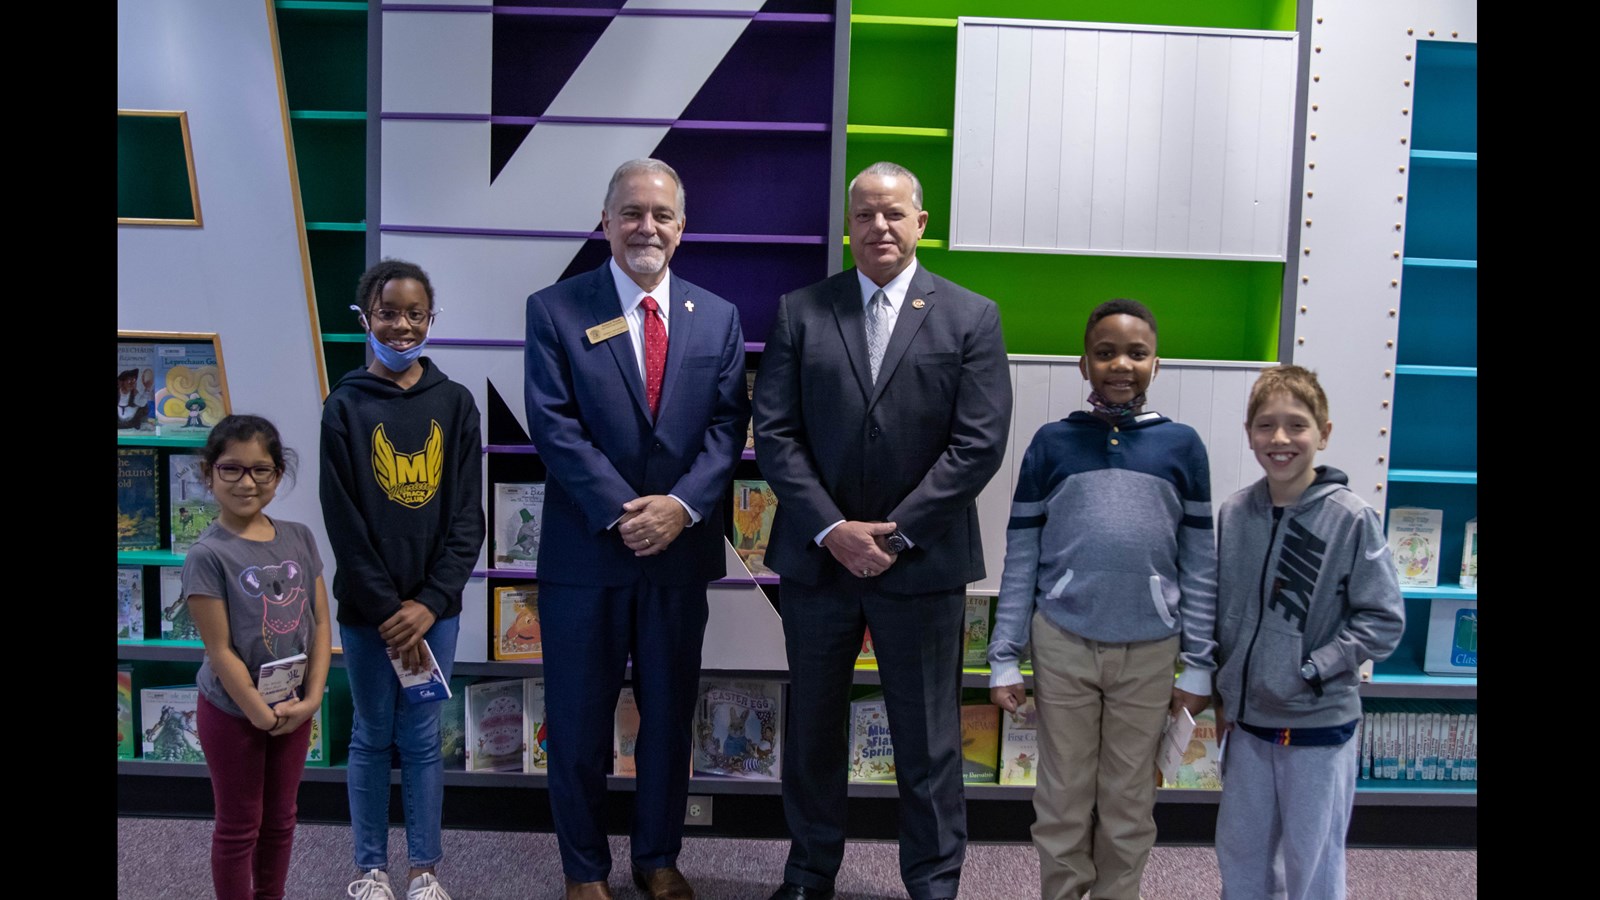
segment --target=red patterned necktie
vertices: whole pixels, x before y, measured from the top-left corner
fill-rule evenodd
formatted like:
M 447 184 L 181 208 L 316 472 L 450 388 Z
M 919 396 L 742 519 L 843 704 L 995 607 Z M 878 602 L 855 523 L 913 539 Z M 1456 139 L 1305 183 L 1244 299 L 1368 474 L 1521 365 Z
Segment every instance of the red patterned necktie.
M 644 327 L 645 377 L 648 405 L 653 420 L 657 413 L 661 391 L 668 340 L 666 328 L 659 314 L 659 306 L 654 298 L 646 295 L 640 303 L 645 311 Z

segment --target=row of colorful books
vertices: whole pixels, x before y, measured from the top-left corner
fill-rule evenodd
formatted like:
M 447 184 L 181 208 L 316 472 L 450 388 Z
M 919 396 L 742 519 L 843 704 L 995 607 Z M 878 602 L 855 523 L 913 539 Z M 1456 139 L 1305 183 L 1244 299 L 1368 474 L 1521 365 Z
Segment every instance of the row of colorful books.
M 1402 587 L 1433 588 L 1438 586 L 1442 568 L 1444 511 L 1437 509 L 1406 507 L 1389 509 L 1387 521 L 1388 541 L 1392 558 Z M 1459 578 L 1460 587 L 1476 590 L 1477 566 L 1476 516 L 1465 523 Z
M 544 680 L 540 678 L 485 680 L 455 691 L 441 711 L 443 753 L 447 767 L 472 772 L 544 773 L 548 768 L 548 726 L 545 720 Z M 782 684 L 774 681 L 704 679 L 693 725 L 692 768 L 693 774 L 764 780 L 780 779 L 783 708 Z M 613 775 L 635 776 L 634 758 L 640 718 L 632 689 L 624 686 L 614 711 Z
M 1363 702 L 1364 715 L 1356 738 L 1360 743 L 1360 778 L 1378 780 L 1443 781 L 1476 782 L 1476 704 L 1461 701 L 1391 700 L 1375 699 Z
M 199 453 L 165 452 L 165 474 L 167 521 L 163 523 L 160 500 L 162 492 L 162 451 L 148 447 L 118 447 L 117 551 L 140 551 L 161 549 L 163 543 L 175 553 L 184 553 L 217 516 L 219 508 L 205 484 Z
M 1039 760 L 1038 716 L 1031 693 L 1015 712 L 1000 710 L 985 699 L 969 698 L 961 706 L 962 781 L 971 784 L 1035 785 Z M 850 780 L 856 782 L 894 781 L 896 772 L 892 736 L 887 707 L 881 694 L 875 693 L 853 701 L 850 720 Z M 1218 763 L 1217 732 L 1214 713 L 1208 710 L 1195 717 L 1196 726 L 1171 787 L 1215 790 L 1221 787 Z
M 167 435 L 193 433 L 203 435 L 226 414 L 221 375 L 214 346 L 210 341 L 172 342 L 118 341 L 117 352 L 117 429 L 119 434 Z
M 186 603 L 181 602 L 181 569 L 174 567 L 155 567 L 159 574 L 159 599 L 153 603 L 147 599 L 146 568 L 138 566 L 117 566 L 117 636 L 119 640 L 144 640 L 148 637 L 158 637 L 162 640 L 200 642 L 199 633 L 191 617 Z M 156 624 L 147 621 L 147 611 L 155 609 Z
M 123 665 L 118 667 L 118 759 L 140 759 L 156 762 L 203 762 L 205 758 L 197 731 L 198 688 L 192 684 L 141 688 L 135 703 L 132 666 Z M 325 687 L 323 702 L 313 716 L 307 752 L 307 765 L 328 766 L 336 763 L 336 737 L 340 746 L 347 746 L 349 729 L 349 705 L 347 696 L 339 698 Z

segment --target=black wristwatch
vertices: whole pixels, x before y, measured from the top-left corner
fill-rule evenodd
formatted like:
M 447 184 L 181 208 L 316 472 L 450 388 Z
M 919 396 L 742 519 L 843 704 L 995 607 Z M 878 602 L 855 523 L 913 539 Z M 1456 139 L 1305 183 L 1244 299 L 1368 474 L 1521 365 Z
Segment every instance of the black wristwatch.
M 1322 679 L 1316 665 L 1307 657 L 1300 668 L 1300 675 L 1310 686 L 1315 696 L 1321 697 L 1323 693 Z
M 888 536 L 885 540 L 886 546 L 890 553 L 898 554 L 906 550 L 910 545 L 902 532 L 897 529 Z

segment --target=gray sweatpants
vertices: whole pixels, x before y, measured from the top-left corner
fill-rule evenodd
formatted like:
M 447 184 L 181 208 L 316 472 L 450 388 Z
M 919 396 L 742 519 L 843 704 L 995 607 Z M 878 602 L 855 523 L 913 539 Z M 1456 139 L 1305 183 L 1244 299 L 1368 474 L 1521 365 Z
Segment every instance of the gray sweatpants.
M 1216 830 L 1216 847 L 1225 900 L 1344 900 L 1346 893 L 1345 839 L 1351 814 L 1359 761 L 1358 742 L 1353 739 L 1336 746 L 1279 746 L 1236 728 L 1229 733 L 1223 768 L 1223 787 Z

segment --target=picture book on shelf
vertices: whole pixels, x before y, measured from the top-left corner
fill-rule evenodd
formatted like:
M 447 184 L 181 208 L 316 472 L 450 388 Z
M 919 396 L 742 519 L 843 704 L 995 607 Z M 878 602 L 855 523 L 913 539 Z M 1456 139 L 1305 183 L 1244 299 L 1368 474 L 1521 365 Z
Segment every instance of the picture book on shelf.
M 1176 770 L 1176 776 L 1165 786 L 1178 788 L 1220 790 L 1222 785 L 1219 767 L 1219 750 L 1215 711 L 1211 708 L 1193 716 L 1194 726 Z
M 328 727 L 325 718 L 328 705 L 327 696 L 330 690 L 324 686 L 324 698 L 311 717 L 311 728 L 306 759 L 307 765 L 326 766 L 330 756 Z
M 1037 776 L 1036 771 L 1039 760 L 1038 741 L 1038 720 L 1034 698 L 1029 694 L 1014 712 L 1001 710 L 1001 730 L 999 754 L 999 783 L 1003 785 L 1035 785 Z
M 538 611 L 538 585 L 533 583 L 494 587 L 493 592 L 493 626 L 495 637 L 491 658 L 497 660 L 542 659 L 542 640 Z
M 218 504 L 206 486 L 201 467 L 202 456 L 196 453 L 173 453 L 168 456 L 168 477 L 167 482 L 171 548 L 174 553 L 185 553 L 220 512 Z
M 136 447 L 117 447 L 118 470 L 117 517 L 118 552 L 159 549 L 161 537 L 157 484 L 157 452 L 154 448 Z
M 1468 520 L 1465 526 L 1462 560 L 1459 583 L 1463 589 L 1475 590 L 1477 575 L 1477 517 Z
M 119 432 L 135 432 L 154 435 L 156 431 L 155 407 L 156 345 L 152 343 L 119 341 L 117 348 L 117 428 Z
M 192 685 L 146 688 L 141 691 L 142 757 L 147 760 L 175 762 L 202 762 L 204 758 L 198 735 L 196 721 L 198 702 L 198 688 Z
M 441 738 L 441 754 L 445 770 L 465 770 L 466 754 L 466 712 L 465 705 L 467 685 L 464 680 L 452 679 L 455 683 L 450 697 L 441 702 L 439 715 Z
M 182 595 L 182 568 L 174 566 L 159 567 L 160 609 L 160 623 L 161 639 L 193 642 L 199 645 L 201 638 Z
M 778 499 L 765 480 L 734 480 L 733 485 L 733 547 L 752 575 L 771 575 L 775 574 L 764 562 Z
M 523 764 L 523 744 L 524 738 L 523 705 L 525 701 L 525 690 L 521 679 L 479 682 L 468 687 L 466 698 L 466 771 L 521 771 Z
M 401 686 L 402 694 L 411 705 L 446 700 L 451 694 L 450 687 L 425 638 L 420 643 L 422 651 L 422 664 L 419 671 L 408 670 L 403 664 L 399 652 L 392 646 L 384 648 Z
M 987 700 L 961 704 L 962 779 L 964 783 L 997 784 L 1000 741 L 1000 709 Z
M 309 663 L 308 657 L 304 652 L 268 662 L 261 665 L 257 682 L 257 689 L 269 707 L 273 706 L 298 696 L 298 690 L 302 683 Z
M 542 678 L 522 679 L 524 690 L 523 721 L 524 725 L 522 767 L 524 773 L 542 773 L 548 770 L 548 741 L 545 717 L 545 684 Z
M 145 636 L 144 625 L 143 583 L 142 568 L 138 566 L 117 566 L 117 606 L 118 628 L 117 635 L 118 639 L 143 640 Z
M 852 701 L 850 712 L 850 744 L 849 781 L 893 781 L 896 775 L 893 746 L 886 704 L 880 693 Z
M 757 373 L 757 369 L 746 369 L 747 399 L 753 400 L 753 394 Z M 754 423 L 753 418 L 747 427 L 747 438 L 744 450 L 754 450 Z
M 494 505 L 495 525 L 492 536 L 492 564 L 494 568 L 534 570 L 536 566 L 540 540 L 542 509 L 546 486 L 542 483 L 495 483 L 494 488 Z
M 783 709 L 782 684 L 775 681 L 702 679 L 694 721 L 693 771 L 697 773 L 763 780 L 775 780 L 781 778 L 781 757 Z
M 135 758 L 140 741 L 135 729 L 133 714 L 132 670 L 131 665 L 118 665 L 117 705 L 118 743 L 118 758 Z
M 875 668 L 877 664 L 875 652 L 869 628 L 864 627 L 862 645 L 856 661 L 858 667 Z
M 1435 598 L 1428 602 L 1430 607 L 1423 668 L 1429 675 L 1476 675 L 1478 638 L 1477 625 L 1477 600 Z
M 637 777 L 635 754 L 640 722 L 636 701 L 631 687 L 624 686 L 620 692 L 614 718 L 613 749 L 613 775 L 627 777 Z
M 987 650 L 989 642 L 991 609 L 994 598 L 984 595 L 968 594 L 966 598 L 965 622 L 963 628 L 963 667 L 987 667 Z
M 1401 587 L 1437 587 L 1438 583 L 1442 544 L 1443 510 L 1400 507 L 1391 509 L 1388 516 L 1388 542 Z
M 226 415 L 220 371 L 215 349 L 209 341 L 157 345 L 155 414 L 163 435 L 190 434 L 204 434 Z

